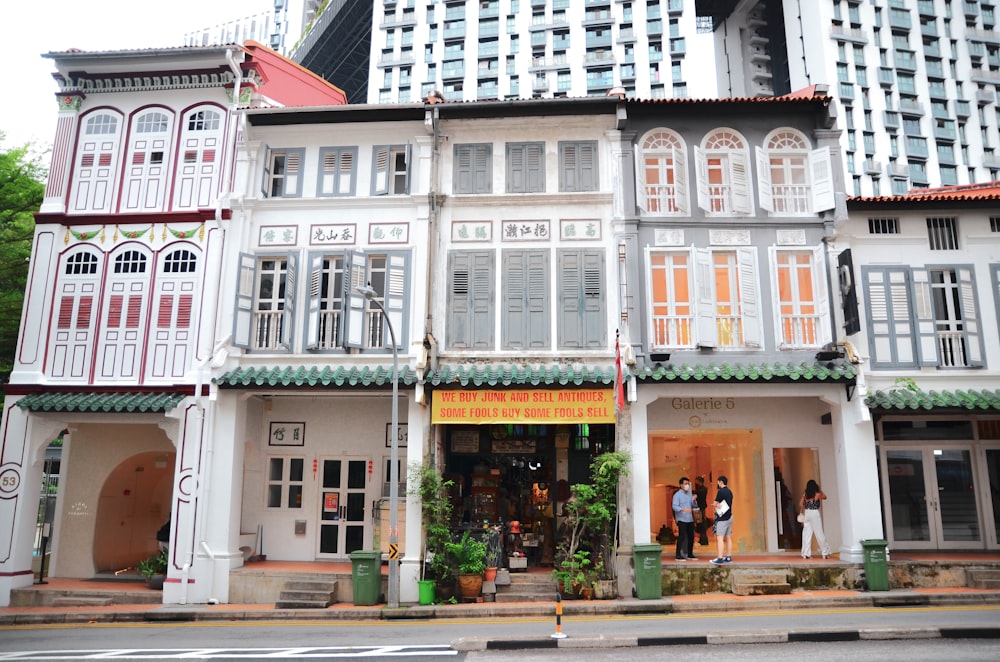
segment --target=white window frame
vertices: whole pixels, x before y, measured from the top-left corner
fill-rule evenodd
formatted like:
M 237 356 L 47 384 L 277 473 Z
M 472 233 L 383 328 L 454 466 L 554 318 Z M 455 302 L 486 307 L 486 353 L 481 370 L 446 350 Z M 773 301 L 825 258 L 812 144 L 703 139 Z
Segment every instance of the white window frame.
M 303 507 L 306 470 L 306 458 L 301 456 L 287 456 L 269 455 L 266 462 L 267 472 L 264 500 L 265 506 L 269 511 L 280 510 L 300 511 Z M 290 479 L 291 467 L 294 460 L 300 461 L 302 465 L 302 479 L 297 481 Z M 281 477 L 276 479 L 272 478 L 271 471 L 272 463 L 279 459 L 282 463 Z M 292 487 L 299 487 L 299 505 L 289 505 L 288 502 L 291 496 Z M 274 488 L 278 488 L 278 505 L 272 505 L 271 496 Z
M 695 283 L 698 305 L 698 346 L 724 350 L 764 349 L 760 324 L 759 296 L 760 290 L 758 275 L 756 247 L 727 247 L 723 248 L 695 248 Z M 730 321 L 720 317 L 718 300 L 715 257 L 721 254 L 732 254 L 732 261 L 725 267 L 729 272 L 729 278 L 733 290 L 738 293 L 738 298 L 727 303 L 734 306 L 735 310 L 727 316 Z M 735 328 L 731 322 L 739 322 L 739 328 Z
M 775 342 L 779 350 L 814 348 L 821 347 L 831 341 L 829 302 L 825 265 L 826 257 L 825 246 L 821 244 L 815 247 L 799 247 L 791 248 L 773 246 L 769 248 L 770 258 Z M 810 270 L 813 289 L 811 302 L 804 301 L 799 290 L 799 281 L 794 272 L 805 269 Z M 791 288 L 791 301 L 782 302 L 780 289 L 781 271 L 786 269 L 790 272 L 788 280 Z M 782 255 L 795 255 L 808 259 L 806 263 L 781 265 L 779 260 Z M 786 305 L 790 307 L 789 311 L 783 310 Z M 802 309 L 812 308 L 811 312 Z
M 738 132 L 731 128 L 721 127 L 709 133 L 703 140 L 701 146 L 694 146 L 697 177 L 698 206 L 709 216 L 744 216 L 753 214 L 752 189 L 750 178 L 750 166 L 746 139 Z M 710 173 L 719 172 L 721 182 L 710 183 Z
M 687 147 L 680 135 L 668 129 L 657 128 L 647 134 L 642 140 L 636 154 L 637 163 L 636 167 L 639 177 L 638 195 L 640 208 L 647 214 L 661 216 L 688 216 L 690 209 L 687 172 Z M 659 183 L 651 184 L 646 180 L 651 167 L 657 171 Z
M 697 318 L 698 302 L 694 281 L 695 263 L 692 248 L 674 248 L 646 247 L 646 276 L 651 308 L 648 317 L 648 328 L 651 348 L 655 351 L 678 349 L 692 349 L 696 346 L 698 322 Z M 689 301 L 682 303 L 676 300 L 676 275 L 679 268 L 673 261 L 680 256 L 685 256 L 687 263 L 685 268 Z M 663 301 L 653 301 L 654 285 L 658 275 L 667 279 L 667 298 Z M 654 268 L 653 261 L 655 256 L 664 256 L 669 259 L 663 266 Z M 687 314 L 678 313 L 678 309 L 687 306 Z M 666 309 L 665 314 L 658 314 L 661 307 Z M 664 342 L 660 340 L 665 335 L 668 340 Z M 677 342 L 668 341 L 677 338 Z

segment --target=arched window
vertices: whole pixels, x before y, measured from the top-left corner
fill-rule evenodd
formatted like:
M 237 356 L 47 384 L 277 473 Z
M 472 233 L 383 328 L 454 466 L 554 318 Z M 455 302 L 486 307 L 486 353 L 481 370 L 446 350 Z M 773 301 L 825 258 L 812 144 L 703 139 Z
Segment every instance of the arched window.
M 687 214 L 689 209 L 687 179 L 686 148 L 682 139 L 675 133 L 666 129 L 655 129 L 643 139 L 640 150 L 641 160 L 640 206 L 648 213 L 662 215 Z
M 93 351 L 93 341 L 96 327 L 103 254 L 83 245 L 64 256 L 53 304 L 53 318 L 49 333 L 49 346 L 46 364 L 47 377 L 56 380 L 82 380 L 88 378 Z
M 137 251 L 126 251 L 115 259 L 114 268 L 114 273 L 118 274 L 123 273 L 145 273 L 146 269 L 146 257 L 141 253 Z
M 765 140 L 763 149 L 757 147 L 757 165 L 761 207 L 774 214 L 793 215 L 803 215 L 818 212 L 835 207 L 829 147 L 812 150 L 807 138 L 797 130 L 789 128 L 780 128 L 770 133 Z
M 721 128 L 712 132 L 704 139 L 701 147 L 696 147 L 695 152 L 698 175 L 698 198 L 699 206 L 711 215 L 750 214 L 752 210 L 749 176 L 749 164 L 747 144 L 741 135 L 732 129 Z
M 195 273 L 197 266 L 197 258 L 193 252 L 182 249 L 171 253 L 164 259 L 163 273 Z
M 117 133 L 118 127 L 118 118 L 112 114 L 102 113 L 87 119 L 84 133 L 89 136 L 102 135 L 112 135 Z
M 76 164 L 71 183 L 70 211 L 80 213 L 111 212 L 118 178 L 118 163 L 122 125 L 120 116 L 110 111 L 101 111 L 84 118 L 82 130 L 78 136 Z
M 223 121 L 224 115 L 220 110 L 203 106 L 190 110 L 185 114 L 181 132 L 180 149 L 177 160 L 172 208 L 176 210 L 206 208 L 211 206 L 219 193 L 224 125 Z
M 69 257 L 66 262 L 64 274 L 68 275 L 91 275 L 96 274 L 99 260 L 93 253 L 87 252 L 79 252 Z
M 158 109 L 143 112 L 132 119 L 132 129 L 129 141 L 124 182 L 125 195 L 121 203 L 122 210 L 148 212 L 163 211 L 168 184 L 170 149 L 173 133 L 173 115 Z

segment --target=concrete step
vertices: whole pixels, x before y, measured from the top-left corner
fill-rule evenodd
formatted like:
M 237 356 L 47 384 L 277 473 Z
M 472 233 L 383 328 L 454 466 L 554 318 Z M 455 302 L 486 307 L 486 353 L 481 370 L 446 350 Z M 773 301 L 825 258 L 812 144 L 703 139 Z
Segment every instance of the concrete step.
M 295 579 L 286 581 L 283 587 L 286 590 L 326 591 L 336 591 L 337 580 L 323 579 Z
M 297 578 L 286 581 L 279 595 L 279 599 L 275 604 L 275 609 L 324 609 L 336 602 L 336 596 L 337 584 L 336 580 L 312 578 Z
M 280 600 L 274 604 L 276 609 L 325 609 L 333 603 L 322 600 Z
M 553 587 L 553 590 L 543 593 L 497 593 L 494 600 L 498 603 L 525 602 L 549 602 L 554 601 L 556 593 Z
M 782 570 L 756 569 L 734 569 L 731 576 L 734 583 L 766 584 L 781 584 L 787 582 L 787 573 Z
M 92 607 L 109 606 L 113 604 L 113 599 L 110 597 L 94 597 L 72 596 L 65 596 L 61 597 L 52 598 L 51 605 L 59 607 Z
M 972 568 L 967 569 L 967 583 L 970 588 L 991 589 L 1000 589 L 1000 569 Z
M 759 595 L 780 595 L 791 594 L 792 590 L 791 585 L 786 582 L 782 583 L 746 583 L 733 581 L 733 594 L 742 596 Z

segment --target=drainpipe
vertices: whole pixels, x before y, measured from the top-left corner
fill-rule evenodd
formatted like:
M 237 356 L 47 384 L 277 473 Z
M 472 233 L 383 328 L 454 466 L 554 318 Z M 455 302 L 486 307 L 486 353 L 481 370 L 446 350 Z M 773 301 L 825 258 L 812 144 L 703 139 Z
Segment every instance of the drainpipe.
M 199 518 L 200 530 L 196 536 L 200 541 L 199 546 L 210 559 L 210 585 L 214 595 L 215 589 L 217 555 L 210 548 L 205 538 L 206 521 L 211 491 L 211 481 L 209 477 L 213 468 L 214 450 L 214 436 L 211 432 L 211 427 L 214 423 L 214 410 L 211 395 L 207 404 L 202 394 L 205 372 L 217 363 L 214 359 L 221 349 L 221 343 L 213 343 L 210 354 L 198 363 L 196 371 L 195 399 L 198 404 L 197 411 L 200 423 L 199 428 L 205 444 L 205 460 L 199 488 L 203 510 Z M 239 48 L 226 49 L 226 59 L 233 74 L 234 79 L 229 121 L 227 129 L 227 145 L 231 157 L 225 159 L 221 182 L 222 191 L 216 200 L 215 211 L 215 220 L 222 234 L 222 250 L 224 255 L 226 234 L 223 222 L 224 203 L 232 198 L 232 175 L 236 149 L 235 144 L 237 118 L 242 81 L 242 71 L 235 55 L 243 50 Z M 190 568 L 194 561 L 194 553 L 182 569 L 183 586 L 181 604 L 187 604 Z M 217 332 L 219 303 L 217 300 L 212 318 L 212 338 Z M 213 597 L 209 602 L 218 603 L 217 599 Z M 216 289 L 217 298 L 222 289 Z
M 439 109 L 436 104 L 432 104 L 431 115 L 431 126 L 433 139 L 431 169 L 428 198 L 429 202 L 428 245 L 426 283 L 431 284 L 436 254 L 435 250 L 437 235 L 437 229 L 440 212 L 438 190 L 439 192 L 438 182 L 440 167 L 440 147 L 442 139 L 440 131 Z M 428 284 L 425 297 L 425 314 L 424 339 L 433 338 L 433 315 L 431 305 L 431 288 Z M 436 368 L 436 362 L 431 365 Z

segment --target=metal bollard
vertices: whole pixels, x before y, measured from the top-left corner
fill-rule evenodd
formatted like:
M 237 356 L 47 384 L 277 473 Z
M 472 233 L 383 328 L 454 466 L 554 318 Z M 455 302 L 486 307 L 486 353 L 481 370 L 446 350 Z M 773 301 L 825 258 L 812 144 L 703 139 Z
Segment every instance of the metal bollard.
M 560 639 L 565 638 L 568 636 L 562 632 L 561 623 L 561 618 L 563 610 L 563 607 L 561 599 L 561 595 L 557 592 L 556 599 L 556 608 L 555 612 L 556 616 L 556 632 L 549 636 L 554 639 Z

